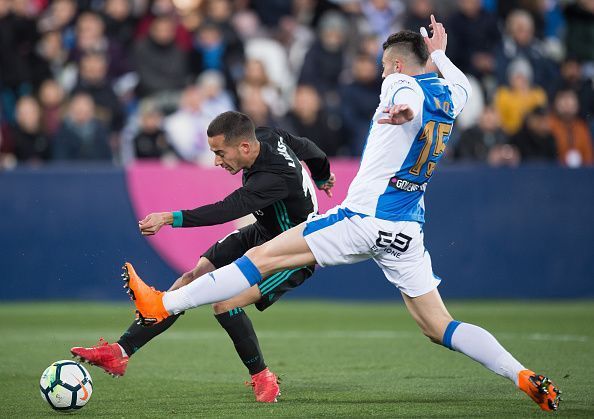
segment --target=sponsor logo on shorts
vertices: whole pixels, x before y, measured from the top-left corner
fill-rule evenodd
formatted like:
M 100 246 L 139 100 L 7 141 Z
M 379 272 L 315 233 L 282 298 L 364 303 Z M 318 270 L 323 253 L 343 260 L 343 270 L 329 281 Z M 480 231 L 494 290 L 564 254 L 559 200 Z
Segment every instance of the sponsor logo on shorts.
M 383 252 L 394 256 L 398 258 L 409 248 L 412 237 L 409 236 L 403 233 L 394 234 L 390 232 L 378 231 L 378 237 L 375 244 L 371 249 L 374 252 Z
M 412 192 L 425 191 L 427 183 L 420 184 L 403 179 L 400 179 L 396 177 L 392 177 L 390 180 L 389 185 L 394 188 L 400 190 L 407 192 Z

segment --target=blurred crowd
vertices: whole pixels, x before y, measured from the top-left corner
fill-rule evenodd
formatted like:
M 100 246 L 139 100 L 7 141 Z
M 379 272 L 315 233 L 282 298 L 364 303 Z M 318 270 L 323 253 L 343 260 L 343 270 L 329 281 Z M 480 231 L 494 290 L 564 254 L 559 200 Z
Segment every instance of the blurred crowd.
M 513 166 L 529 161 L 545 161 L 569 167 L 593 165 L 592 136 L 594 129 L 594 0 L 207 0 L 0 0 L 0 168 L 9 169 L 19 165 L 38 165 L 54 161 L 103 161 L 121 165 L 140 158 L 211 164 L 205 129 L 212 118 L 225 110 L 239 110 L 249 115 L 257 125 L 277 126 L 313 140 L 330 156 L 359 156 L 362 150 L 381 87 L 381 43 L 394 31 L 427 27 L 432 13 L 444 22 L 448 35 L 447 55 L 469 76 L 475 93 L 456 124 L 445 160 L 454 164 L 461 161 Z

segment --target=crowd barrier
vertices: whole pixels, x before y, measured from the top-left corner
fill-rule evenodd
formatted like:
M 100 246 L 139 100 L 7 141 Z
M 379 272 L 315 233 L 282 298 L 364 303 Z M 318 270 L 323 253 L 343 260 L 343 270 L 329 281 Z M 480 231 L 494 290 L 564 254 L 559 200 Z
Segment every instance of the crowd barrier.
M 232 176 L 218 168 L 202 168 L 186 165 L 166 166 L 156 163 L 141 163 L 125 169 L 99 166 L 26 168 L 0 173 L 0 300 L 82 299 L 126 301 L 119 278 L 123 261 L 131 261 L 144 279 L 160 288 L 166 288 L 180 273 L 192 267 L 205 249 L 237 227 L 237 222 L 197 229 L 174 229 L 166 227 L 157 236 L 146 239 L 139 234 L 137 222 L 149 212 L 191 208 L 221 199 L 241 184 L 241 175 Z M 481 166 L 444 166 L 439 169 L 429 186 L 426 197 L 427 219 L 424 229 L 426 246 L 431 255 L 435 273 L 443 279 L 439 289 L 443 295 L 456 298 L 592 298 L 594 293 L 591 283 L 594 279 L 594 169 L 573 170 L 555 167 L 490 168 Z M 293 293 L 292 297 L 379 300 L 400 299 L 398 291 L 386 280 L 372 260 L 355 265 L 318 269 L 313 277 Z M 332 163 L 338 181 L 333 199 L 318 193 L 321 212 L 342 201 L 358 167 L 359 161 L 337 160 Z

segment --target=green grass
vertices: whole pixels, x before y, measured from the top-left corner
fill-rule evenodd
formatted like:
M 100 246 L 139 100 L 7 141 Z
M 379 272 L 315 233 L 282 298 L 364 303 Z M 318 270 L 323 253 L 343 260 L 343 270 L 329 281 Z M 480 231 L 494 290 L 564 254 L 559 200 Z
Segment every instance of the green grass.
M 248 309 L 261 342 L 268 365 L 281 376 L 283 394 L 279 403 L 272 405 L 256 404 L 249 388 L 242 384 L 248 377 L 228 337 L 205 307 L 186 314 L 167 332 L 139 351 L 132 359 L 125 377 L 114 380 L 95 367 L 88 367 L 94 382 L 93 398 L 77 415 L 81 417 L 261 417 L 266 416 L 299 417 L 355 417 L 372 416 L 395 417 L 476 417 L 492 416 L 523 417 L 542 415 L 537 406 L 507 380 L 493 374 L 464 356 L 433 344 L 423 337 L 401 304 L 357 304 L 284 301 L 263 313 Z M 556 417 L 594 417 L 594 393 L 591 385 L 594 374 L 594 301 L 570 302 L 481 302 L 451 302 L 449 308 L 455 318 L 485 326 L 526 366 L 552 376 L 564 393 L 564 401 Z M 131 320 L 131 309 L 128 304 L 58 303 L 0 304 L 0 390 L 2 395 L 0 417 L 57 417 L 39 396 L 38 383 L 41 373 L 52 361 L 68 358 L 70 346 L 94 344 L 100 336 L 115 341 Z

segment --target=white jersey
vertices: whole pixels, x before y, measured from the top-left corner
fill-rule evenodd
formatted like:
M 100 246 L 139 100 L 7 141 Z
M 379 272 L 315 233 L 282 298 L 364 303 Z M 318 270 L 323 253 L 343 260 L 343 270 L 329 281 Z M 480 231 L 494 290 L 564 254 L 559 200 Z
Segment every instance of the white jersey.
M 431 57 L 446 79 L 439 78 L 433 73 L 418 75 L 413 77 L 401 74 L 390 74 L 383 82 L 380 97 L 380 102 L 372 119 L 359 170 L 349 188 L 348 194 L 342 206 L 355 212 L 386 220 L 424 222 L 424 192 L 449 139 L 454 119 L 461 111 L 468 99 L 470 92 L 470 86 L 464 74 L 452 64 L 443 51 L 435 51 Z M 394 104 L 407 104 L 414 111 L 414 119 L 402 125 L 378 124 L 378 120 L 386 116 L 385 109 Z

